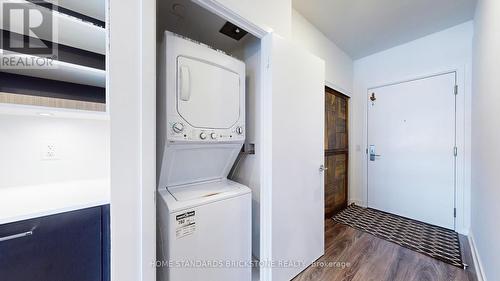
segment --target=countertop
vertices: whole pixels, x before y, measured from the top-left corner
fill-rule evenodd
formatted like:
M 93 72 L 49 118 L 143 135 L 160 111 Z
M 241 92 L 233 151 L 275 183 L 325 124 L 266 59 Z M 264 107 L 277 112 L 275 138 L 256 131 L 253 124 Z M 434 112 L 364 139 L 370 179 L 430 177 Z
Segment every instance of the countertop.
M 94 180 L 87 180 L 60 182 L 47 184 L 24 186 L 17 186 L 0 188 L 0 224 L 2 224 L 70 211 L 108 204 L 110 200 L 110 186 L 109 179 L 98 179 Z

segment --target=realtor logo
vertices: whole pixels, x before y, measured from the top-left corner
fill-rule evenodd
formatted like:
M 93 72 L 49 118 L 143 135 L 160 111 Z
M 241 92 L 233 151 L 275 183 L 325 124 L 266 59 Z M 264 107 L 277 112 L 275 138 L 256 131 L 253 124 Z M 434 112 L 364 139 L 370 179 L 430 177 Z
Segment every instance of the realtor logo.
M 54 15 L 57 6 L 45 1 L 40 1 L 0 0 L 0 13 L 1 17 L 0 26 L 1 31 L 0 44 L 1 59 L 0 68 L 54 68 L 53 60 L 57 58 L 57 50 L 56 45 L 52 42 L 57 42 L 57 24 Z

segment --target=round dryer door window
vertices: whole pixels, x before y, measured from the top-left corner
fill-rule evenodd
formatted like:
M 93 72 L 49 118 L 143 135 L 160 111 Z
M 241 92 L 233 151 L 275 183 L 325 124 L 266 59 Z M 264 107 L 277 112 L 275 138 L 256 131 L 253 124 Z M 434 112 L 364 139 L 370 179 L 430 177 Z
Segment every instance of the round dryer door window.
M 177 59 L 177 108 L 179 113 L 191 126 L 201 128 L 217 128 L 224 129 L 231 128 L 239 120 L 240 114 L 240 77 L 237 73 L 218 65 L 203 61 L 180 56 Z

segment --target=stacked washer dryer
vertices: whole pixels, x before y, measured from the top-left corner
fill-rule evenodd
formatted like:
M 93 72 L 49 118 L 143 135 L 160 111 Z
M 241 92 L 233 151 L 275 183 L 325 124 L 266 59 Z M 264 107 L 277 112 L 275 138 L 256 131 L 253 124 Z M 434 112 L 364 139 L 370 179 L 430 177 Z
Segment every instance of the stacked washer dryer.
M 248 187 L 227 179 L 228 174 L 245 140 L 245 63 L 205 45 L 165 31 L 159 56 L 160 60 L 158 106 L 158 141 L 159 179 L 157 205 L 157 254 L 159 262 L 158 281 L 242 281 L 251 280 L 251 194 Z

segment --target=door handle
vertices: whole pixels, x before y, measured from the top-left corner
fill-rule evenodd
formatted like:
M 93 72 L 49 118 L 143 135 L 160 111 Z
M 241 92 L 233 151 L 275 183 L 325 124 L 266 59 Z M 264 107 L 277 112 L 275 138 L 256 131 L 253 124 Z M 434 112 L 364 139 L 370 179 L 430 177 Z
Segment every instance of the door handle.
M 380 157 L 381 155 L 376 154 L 376 152 L 375 145 L 370 145 L 369 149 L 369 153 L 370 161 L 375 161 L 376 159 L 376 157 Z
M 12 235 L 1 237 L 0 238 L 0 242 L 2 242 L 15 239 L 24 237 L 33 235 L 33 230 L 29 231 L 28 231 Z
M 322 164 L 321 166 L 320 164 L 319 171 L 321 172 L 323 172 L 329 169 Z

